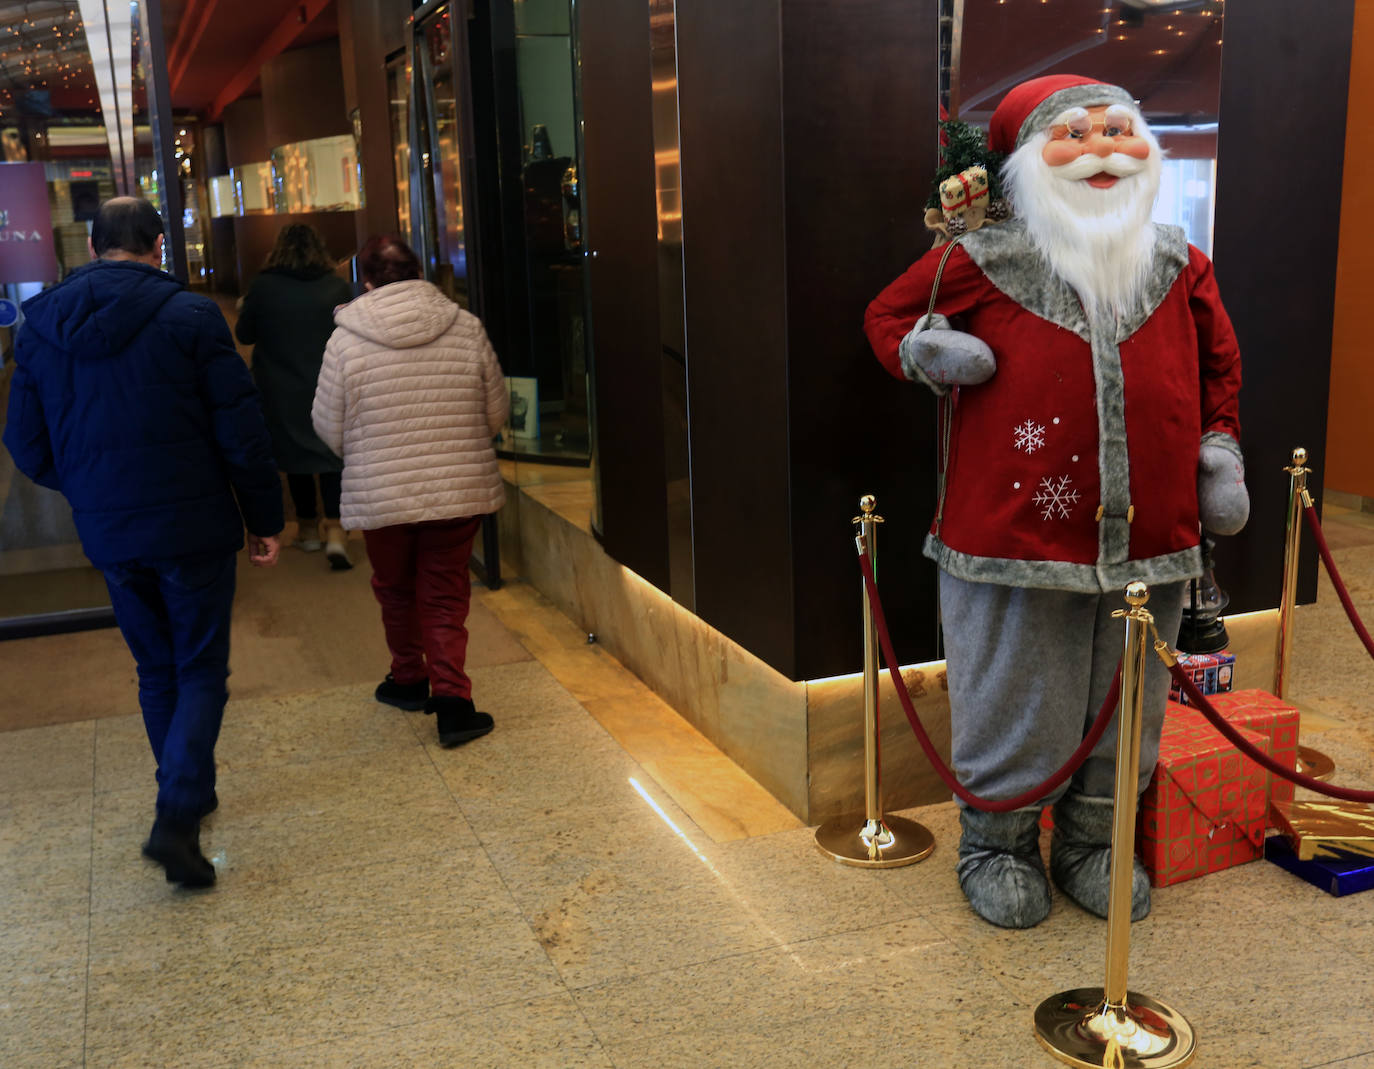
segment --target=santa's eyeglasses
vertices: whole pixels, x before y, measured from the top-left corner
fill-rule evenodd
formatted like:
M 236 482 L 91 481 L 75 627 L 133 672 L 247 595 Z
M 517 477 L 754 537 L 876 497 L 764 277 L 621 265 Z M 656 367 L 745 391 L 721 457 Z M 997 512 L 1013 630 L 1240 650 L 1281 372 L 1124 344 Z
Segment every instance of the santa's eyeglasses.
M 1084 107 L 1072 108 L 1061 115 L 1058 122 L 1050 127 L 1049 134 L 1051 141 L 1080 140 L 1087 138 L 1095 127 L 1101 127 L 1104 136 L 1109 138 L 1131 136 L 1133 132 L 1133 115 L 1126 107 L 1112 104 L 1101 117 L 1093 117 Z

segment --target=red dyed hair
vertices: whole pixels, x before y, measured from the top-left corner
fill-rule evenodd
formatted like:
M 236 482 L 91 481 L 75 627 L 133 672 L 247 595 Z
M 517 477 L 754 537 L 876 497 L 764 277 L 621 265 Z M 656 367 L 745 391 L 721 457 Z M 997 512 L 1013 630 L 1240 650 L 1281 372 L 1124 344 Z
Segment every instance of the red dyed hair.
M 363 281 L 377 288 L 390 283 L 421 278 L 423 274 L 421 263 L 412 249 L 396 234 L 385 234 L 371 237 L 356 255 L 359 271 Z

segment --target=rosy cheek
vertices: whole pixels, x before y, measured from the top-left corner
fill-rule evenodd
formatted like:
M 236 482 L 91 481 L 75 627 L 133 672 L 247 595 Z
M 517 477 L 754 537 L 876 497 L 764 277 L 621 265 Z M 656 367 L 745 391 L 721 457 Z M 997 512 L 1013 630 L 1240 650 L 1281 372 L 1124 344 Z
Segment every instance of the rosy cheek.
M 1148 144 L 1143 138 L 1130 136 L 1116 139 L 1115 151 L 1141 160 L 1147 159 L 1150 154 L 1150 149 Z
M 1082 141 L 1067 140 L 1055 140 L 1047 142 L 1042 150 L 1042 160 L 1051 167 L 1057 167 L 1072 162 L 1082 154 Z

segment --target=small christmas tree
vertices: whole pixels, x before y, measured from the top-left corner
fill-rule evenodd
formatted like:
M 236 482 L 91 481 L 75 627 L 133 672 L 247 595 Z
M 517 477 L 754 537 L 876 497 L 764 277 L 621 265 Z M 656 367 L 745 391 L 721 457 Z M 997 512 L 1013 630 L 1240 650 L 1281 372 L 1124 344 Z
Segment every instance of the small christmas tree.
M 927 207 L 939 209 L 940 205 L 939 187 L 942 182 L 961 173 L 970 167 L 981 166 L 987 170 L 991 202 L 997 203 L 1005 199 L 1001 184 L 1000 171 L 1006 155 L 993 151 L 988 146 L 985 132 L 980 128 L 960 120 L 942 120 L 939 124 L 942 137 L 940 161 Z

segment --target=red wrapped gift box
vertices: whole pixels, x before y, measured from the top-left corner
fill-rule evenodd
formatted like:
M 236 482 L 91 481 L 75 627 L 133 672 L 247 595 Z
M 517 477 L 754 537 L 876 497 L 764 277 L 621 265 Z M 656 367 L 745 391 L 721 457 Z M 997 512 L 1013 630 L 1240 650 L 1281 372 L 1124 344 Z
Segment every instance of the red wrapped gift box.
M 1206 696 L 1228 693 L 1233 689 L 1235 655 L 1225 650 L 1214 654 L 1194 654 L 1180 653 L 1178 657 L 1179 665 L 1187 671 L 1192 682 Z M 1179 685 L 1171 680 L 1169 699 L 1186 707 L 1191 704 Z
M 1290 769 L 1296 769 L 1299 732 L 1299 711 L 1263 690 L 1247 689 L 1225 694 L 1210 695 L 1209 700 L 1214 709 L 1233 725 L 1264 735 L 1269 741 L 1267 753 Z M 1293 801 L 1294 785 L 1280 776 L 1269 775 L 1270 801 Z M 1187 708 L 1171 702 L 1166 713 L 1166 720 Z
M 1152 779 L 1140 802 L 1138 849 L 1154 886 L 1166 886 L 1262 857 L 1268 807 L 1267 774 L 1262 767 L 1242 755 L 1195 710 L 1175 706 L 1168 711 L 1161 738 L 1159 760 Z M 1267 737 L 1245 728 L 1237 729 L 1259 749 L 1268 751 Z

